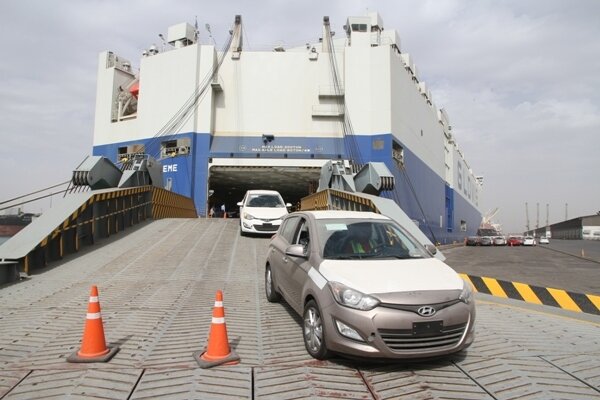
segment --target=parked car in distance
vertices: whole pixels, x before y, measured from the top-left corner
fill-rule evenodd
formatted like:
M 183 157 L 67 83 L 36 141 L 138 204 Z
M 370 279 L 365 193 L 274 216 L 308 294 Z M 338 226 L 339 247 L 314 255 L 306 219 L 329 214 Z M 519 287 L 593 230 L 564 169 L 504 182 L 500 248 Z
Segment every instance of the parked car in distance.
M 496 246 L 503 246 L 507 245 L 507 241 L 505 237 L 503 236 L 497 236 L 493 238 L 493 244 Z
M 521 238 L 517 236 L 510 236 L 507 240 L 507 245 L 512 246 L 519 246 L 523 243 Z
M 549 239 L 545 236 L 541 236 L 539 240 L 539 244 L 549 244 Z
M 480 246 L 492 246 L 493 244 L 493 242 L 492 237 L 488 236 L 484 236 L 482 237 L 481 237 L 479 242 Z
M 250 233 L 259 234 L 274 234 L 278 229 L 284 216 L 288 214 L 287 207 L 291 207 L 291 204 L 284 202 L 281 196 L 277 191 L 269 190 L 248 190 L 245 195 L 242 201 L 237 203 L 240 208 L 240 234 L 243 236 Z
M 525 246 L 535 246 L 536 244 L 535 238 L 531 236 L 526 236 L 525 238 L 524 236 L 523 243 L 521 243 Z
M 466 238 L 465 245 L 468 246 L 478 246 L 480 238 L 477 236 L 470 236 Z
M 422 245 L 397 223 L 383 215 L 366 211 L 297 211 L 286 216 L 280 228 L 270 241 L 265 268 L 265 290 L 267 299 L 273 303 L 283 298 L 302 318 L 301 327 L 306 350 L 315 359 L 325 359 L 332 353 L 375 359 L 398 359 L 431 357 L 454 353 L 469 346 L 474 340 L 475 307 L 471 288 L 454 270 L 432 255 L 436 247 Z

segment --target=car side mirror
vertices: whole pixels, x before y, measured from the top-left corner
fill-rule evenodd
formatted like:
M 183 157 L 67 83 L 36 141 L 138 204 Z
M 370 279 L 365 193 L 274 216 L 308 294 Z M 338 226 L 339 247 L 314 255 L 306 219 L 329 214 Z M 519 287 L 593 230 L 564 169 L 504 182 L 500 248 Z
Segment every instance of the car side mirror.
M 306 247 L 300 244 L 295 244 L 288 247 L 287 248 L 285 253 L 290 256 L 304 258 L 308 258 L 308 253 L 307 255 Z
M 238 201 L 237 206 L 242 207 L 243 206 L 243 202 L 239 202 Z
M 426 250 L 430 252 L 433 256 L 434 255 L 437 253 L 437 247 L 432 244 L 425 244 L 425 246 Z

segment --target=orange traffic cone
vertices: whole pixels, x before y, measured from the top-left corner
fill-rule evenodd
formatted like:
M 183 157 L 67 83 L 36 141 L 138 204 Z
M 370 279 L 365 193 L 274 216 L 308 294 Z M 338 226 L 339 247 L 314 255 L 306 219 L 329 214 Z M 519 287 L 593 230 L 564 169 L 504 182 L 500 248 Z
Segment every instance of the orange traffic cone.
M 108 362 L 118 351 L 119 347 L 107 347 L 106 345 L 102 320 L 97 286 L 93 285 L 91 289 L 82 342 L 80 350 L 75 352 L 68 357 L 66 361 L 75 363 Z
M 201 368 L 207 368 L 219 365 L 233 365 L 239 363 L 240 357 L 230 349 L 227 333 L 223 303 L 223 295 L 221 290 L 217 290 L 216 294 L 211 325 L 209 334 L 208 343 L 206 350 L 193 353 L 193 356 L 196 360 Z

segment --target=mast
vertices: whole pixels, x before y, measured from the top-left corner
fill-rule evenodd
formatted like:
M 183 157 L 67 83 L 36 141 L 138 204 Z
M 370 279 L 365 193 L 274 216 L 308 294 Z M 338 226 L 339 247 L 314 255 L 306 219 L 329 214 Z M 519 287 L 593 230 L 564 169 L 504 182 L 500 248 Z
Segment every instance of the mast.
M 242 19 L 241 15 L 235 15 L 235 23 L 234 28 L 232 32 L 232 42 L 231 46 L 232 54 L 232 59 L 239 59 L 242 51 L 243 46 L 242 25 Z

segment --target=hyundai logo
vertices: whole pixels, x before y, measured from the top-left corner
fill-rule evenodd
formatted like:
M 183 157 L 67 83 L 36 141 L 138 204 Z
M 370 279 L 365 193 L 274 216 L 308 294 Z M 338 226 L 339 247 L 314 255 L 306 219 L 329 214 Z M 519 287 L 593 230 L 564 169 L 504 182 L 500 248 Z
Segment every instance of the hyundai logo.
M 417 311 L 418 314 L 422 316 L 428 317 L 432 316 L 436 313 L 436 309 L 430 306 L 421 306 Z

